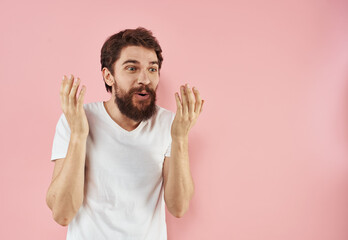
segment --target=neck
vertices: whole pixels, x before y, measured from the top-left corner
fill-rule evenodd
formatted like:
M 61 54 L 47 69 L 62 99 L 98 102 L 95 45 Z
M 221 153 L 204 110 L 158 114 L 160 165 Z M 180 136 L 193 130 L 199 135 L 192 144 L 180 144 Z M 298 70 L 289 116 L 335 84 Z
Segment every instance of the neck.
M 133 130 L 139 125 L 141 121 L 135 121 L 127 117 L 123 114 L 120 111 L 116 103 L 114 98 L 110 98 L 108 101 L 104 102 L 103 103 L 106 110 L 109 115 L 119 126 L 128 131 L 132 131 Z

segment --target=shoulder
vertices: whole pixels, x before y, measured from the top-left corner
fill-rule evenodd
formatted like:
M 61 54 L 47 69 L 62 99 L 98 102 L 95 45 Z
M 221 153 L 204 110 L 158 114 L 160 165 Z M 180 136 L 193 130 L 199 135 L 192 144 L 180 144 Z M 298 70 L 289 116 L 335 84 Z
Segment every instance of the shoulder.
M 84 104 L 84 108 L 86 115 L 87 118 L 90 123 L 92 123 L 98 119 L 100 120 L 101 119 L 105 118 L 106 111 L 103 104 L 103 101 L 99 101 L 101 102 L 93 102 Z
M 157 109 L 156 118 L 161 121 L 168 121 L 172 122 L 175 116 L 175 113 L 171 111 L 157 105 Z
M 92 102 L 90 103 L 85 103 L 83 107 L 84 107 L 85 111 L 91 112 L 95 111 L 99 111 L 101 106 L 104 103 L 102 102 Z
M 91 103 L 87 103 L 83 106 L 87 117 L 90 122 L 91 119 L 95 119 L 98 116 L 100 116 L 103 110 L 103 102 L 93 102 Z M 61 113 L 56 126 L 56 129 L 59 130 L 65 129 L 66 131 L 70 131 L 70 128 L 67 120 L 64 113 Z
M 88 118 L 88 116 L 100 115 L 102 114 L 104 109 L 103 102 L 101 101 L 99 102 L 93 102 L 84 104 L 84 109 Z
M 159 129 L 160 131 L 170 128 L 171 125 L 174 119 L 175 115 L 174 113 L 168 110 L 157 105 L 156 106 L 156 112 L 152 118 L 148 120 L 147 121 L 148 127 L 149 125 L 151 129 Z

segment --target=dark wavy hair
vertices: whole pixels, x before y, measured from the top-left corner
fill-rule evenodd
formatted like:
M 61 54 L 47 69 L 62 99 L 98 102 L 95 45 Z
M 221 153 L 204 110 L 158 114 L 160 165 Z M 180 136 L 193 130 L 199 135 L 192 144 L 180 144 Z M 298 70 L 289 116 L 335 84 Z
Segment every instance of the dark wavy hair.
M 142 46 L 146 48 L 153 49 L 156 53 L 158 60 L 159 65 L 159 69 L 161 69 L 163 59 L 162 54 L 162 50 L 157 40 L 153 35 L 151 31 L 146 29 L 142 27 L 139 27 L 135 29 L 126 29 L 115 34 L 111 36 L 106 40 L 101 49 L 101 70 L 105 67 L 114 75 L 114 64 L 120 57 L 121 51 L 124 47 L 131 46 Z M 104 81 L 107 92 L 112 92 L 112 87 L 106 84 L 104 78 Z

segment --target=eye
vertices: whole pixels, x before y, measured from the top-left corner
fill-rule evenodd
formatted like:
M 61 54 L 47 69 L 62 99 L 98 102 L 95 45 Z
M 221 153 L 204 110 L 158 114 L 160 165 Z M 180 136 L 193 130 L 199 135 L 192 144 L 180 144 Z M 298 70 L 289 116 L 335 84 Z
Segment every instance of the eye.
M 135 71 L 137 69 L 133 66 L 128 66 L 127 65 L 126 70 L 132 71 Z
M 157 68 L 150 68 L 150 70 L 149 68 L 150 72 L 157 72 Z

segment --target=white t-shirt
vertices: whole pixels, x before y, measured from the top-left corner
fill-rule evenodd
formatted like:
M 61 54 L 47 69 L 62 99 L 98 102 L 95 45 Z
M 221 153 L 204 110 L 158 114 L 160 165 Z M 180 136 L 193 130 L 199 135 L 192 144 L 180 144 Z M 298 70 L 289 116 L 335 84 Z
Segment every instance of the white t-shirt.
M 85 192 L 83 203 L 76 215 L 68 226 L 67 240 L 102 240 L 106 239 L 125 240 L 167 240 L 167 234 L 165 218 L 165 208 L 162 171 L 164 158 L 170 156 L 171 146 L 171 125 L 175 114 L 157 105 L 157 113 L 151 118 L 140 123 L 137 128 L 130 132 L 122 128 L 112 120 L 105 108 L 103 102 L 84 104 L 85 110 L 89 125 L 89 133 L 86 147 Z M 57 124 L 53 145 L 51 160 L 65 158 L 70 140 L 70 128 L 63 113 Z

